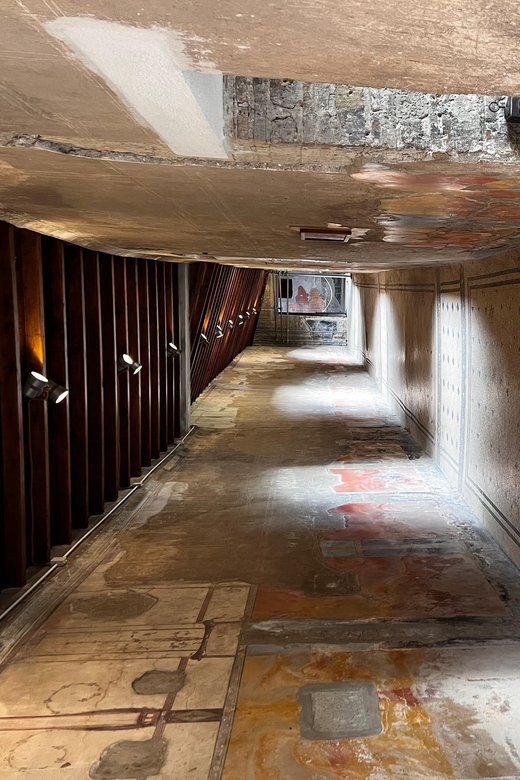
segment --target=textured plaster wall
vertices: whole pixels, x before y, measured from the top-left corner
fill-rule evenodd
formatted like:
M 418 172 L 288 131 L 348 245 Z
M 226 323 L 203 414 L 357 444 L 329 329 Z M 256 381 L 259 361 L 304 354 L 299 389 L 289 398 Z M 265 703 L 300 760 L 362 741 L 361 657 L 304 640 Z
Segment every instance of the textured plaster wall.
M 505 121 L 503 111 L 493 112 L 489 107 L 497 97 L 474 94 L 435 94 L 393 89 L 380 89 L 336 84 L 226 76 L 224 82 L 227 130 L 227 137 L 234 140 L 235 152 L 241 149 L 259 153 L 267 146 L 276 145 L 362 146 L 372 149 L 407 149 L 422 150 L 426 158 L 449 156 L 452 160 L 469 155 L 484 159 L 518 159 L 518 137 Z
M 417 269 L 356 276 L 353 288 L 351 340 L 364 358 L 371 373 L 397 412 L 416 438 L 437 461 L 446 475 L 509 555 L 520 565 L 520 265 L 518 252 L 513 251 L 492 259 L 434 269 Z

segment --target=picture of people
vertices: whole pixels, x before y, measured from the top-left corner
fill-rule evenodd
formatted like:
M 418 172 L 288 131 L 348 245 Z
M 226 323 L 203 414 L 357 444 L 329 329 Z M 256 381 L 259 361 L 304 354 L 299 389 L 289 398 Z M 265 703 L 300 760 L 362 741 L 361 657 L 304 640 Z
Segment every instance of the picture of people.
M 291 284 L 285 288 L 289 294 L 289 298 L 281 297 L 280 302 L 282 312 L 306 315 L 311 314 L 341 314 L 345 312 L 344 299 L 344 282 L 343 278 L 307 275 L 295 276 L 291 277 Z

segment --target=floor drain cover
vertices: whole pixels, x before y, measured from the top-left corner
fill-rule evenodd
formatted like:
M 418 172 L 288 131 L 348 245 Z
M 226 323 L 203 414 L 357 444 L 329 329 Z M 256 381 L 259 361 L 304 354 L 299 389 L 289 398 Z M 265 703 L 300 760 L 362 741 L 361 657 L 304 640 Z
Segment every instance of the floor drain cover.
M 380 734 L 382 729 L 376 686 L 370 681 L 353 681 L 340 683 L 308 684 L 298 691 L 298 701 L 301 707 L 300 718 L 301 736 L 311 740 L 334 740 L 369 736 Z

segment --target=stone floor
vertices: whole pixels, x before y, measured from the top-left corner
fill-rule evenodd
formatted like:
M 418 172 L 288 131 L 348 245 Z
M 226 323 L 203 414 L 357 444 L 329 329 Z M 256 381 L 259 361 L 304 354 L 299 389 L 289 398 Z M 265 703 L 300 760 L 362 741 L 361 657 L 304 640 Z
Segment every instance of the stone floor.
M 192 420 L 199 427 L 186 444 L 57 575 L 38 591 L 2 634 L 0 688 L 0 779 L 131 780 L 344 780 L 520 778 L 520 585 L 518 572 L 478 524 L 433 463 L 399 425 L 362 368 L 351 363 L 341 348 L 270 349 L 252 348 L 222 374 L 195 405 Z

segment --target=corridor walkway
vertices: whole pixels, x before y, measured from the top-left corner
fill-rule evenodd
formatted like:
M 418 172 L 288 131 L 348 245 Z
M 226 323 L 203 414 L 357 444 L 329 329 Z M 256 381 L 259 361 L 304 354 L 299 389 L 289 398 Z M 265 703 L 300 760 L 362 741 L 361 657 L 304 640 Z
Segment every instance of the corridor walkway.
M 197 431 L 72 562 L 38 593 L 5 636 L 14 636 L 28 617 L 41 620 L 14 648 L 4 645 L 0 687 L 0 780 L 113 780 L 157 778 L 168 780 L 377 780 L 520 778 L 520 582 L 517 570 L 489 538 L 433 463 L 401 428 L 362 367 L 350 364 L 342 348 L 250 349 L 221 374 L 193 408 Z

